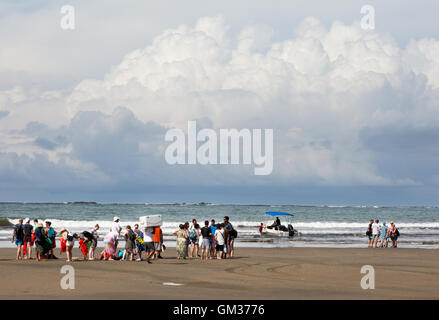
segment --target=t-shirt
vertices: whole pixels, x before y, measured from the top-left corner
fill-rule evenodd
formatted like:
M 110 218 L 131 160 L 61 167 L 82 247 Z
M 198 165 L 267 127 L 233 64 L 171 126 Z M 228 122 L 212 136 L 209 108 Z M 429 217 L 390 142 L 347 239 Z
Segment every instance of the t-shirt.
M 378 235 L 379 225 L 377 223 L 373 223 L 372 226 L 372 234 L 374 235 Z
M 213 225 L 210 226 L 210 227 L 212 235 L 215 235 L 215 233 L 217 229 L 217 227 Z
M 144 242 L 154 242 L 153 235 L 153 229 L 150 227 L 146 227 L 144 230 Z
M 15 239 L 19 240 L 23 240 L 24 238 L 24 233 L 23 224 L 16 224 L 14 228 L 15 232 Z
M 154 230 L 153 239 L 155 243 L 160 243 L 161 241 L 161 233 L 162 231 L 160 227 L 155 227 Z
M 381 232 L 380 236 L 384 238 L 385 237 L 386 237 L 388 227 L 383 225 L 382 227 L 381 225 Z
M 122 229 L 119 223 L 117 222 L 113 222 L 110 228 L 110 232 L 116 232 L 120 234 L 120 232 Z
M 24 233 L 25 237 L 26 237 L 30 238 L 32 234 L 33 228 L 33 226 L 27 223 L 23 225 Z
M 232 224 L 229 222 L 225 222 L 224 224 L 228 232 L 229 231 L 230 232 L 233 228 Z
M 215 232 L 215 237 L 218 245 L 224 245 L 224 231 L 219 229 L 218 228 Z
M 201 229 L 201 233 L 202 237 L 208 239 L 211 235 L 212 233 L 210 227 L 206 226 L 202 228 Z

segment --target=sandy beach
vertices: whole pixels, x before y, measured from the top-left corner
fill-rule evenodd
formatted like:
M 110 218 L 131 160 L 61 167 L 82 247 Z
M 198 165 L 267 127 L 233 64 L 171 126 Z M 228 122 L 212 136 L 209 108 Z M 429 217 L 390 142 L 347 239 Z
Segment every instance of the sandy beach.
M 313 248 L 280 248 L 272 249 L 238 248 L 236 258 L 229 260 L 176 260 L 174 249 L 170 248 L 165 252 L 165 259 L 155 261 L 149 265 L 145 262 L 111 261 L 75 261 L 71 264 L 75 269 L 75 290 L 63 290 L 60 285 L 60 280 L 65 275 L 60 273 L 61 267 L 66 264 L 65 259 L 38 262 L 35 260 L 15 261 L 15 249 L 0 249 L 0 267 L 2 278 L 0 293 L 0 299 L 185 299 L 366 299 L 439 299 L 439 255 L 437 250 L 409 249 L 353 249 Z M 359 271 L 363 265 L 373 265 L 375 272 L 375 290 L 363 290 L 359 283 L 364 275 Z M 74 257 L 80 257 L 79 250 L 75 248 Z M 170 282 L 182 286 L 163 285 Z

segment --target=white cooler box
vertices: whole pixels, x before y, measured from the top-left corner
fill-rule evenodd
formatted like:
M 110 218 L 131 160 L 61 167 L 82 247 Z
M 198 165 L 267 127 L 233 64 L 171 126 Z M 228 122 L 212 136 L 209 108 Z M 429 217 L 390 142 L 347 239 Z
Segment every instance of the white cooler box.
M 162 219 L 162 215 L 152 215 L 148 216 L 143 216 L 139 218 L 140 223 L 142 227 L 149 227 L 162 226 L 163 221 Z

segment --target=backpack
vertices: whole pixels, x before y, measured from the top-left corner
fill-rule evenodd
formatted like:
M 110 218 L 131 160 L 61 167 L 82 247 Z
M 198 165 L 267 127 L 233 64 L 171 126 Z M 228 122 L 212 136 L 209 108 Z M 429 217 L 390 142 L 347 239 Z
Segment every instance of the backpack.
M 130 230 L 129 234 L 128 235 L 128 236 L 131 241 L 135 241 L 137 237 L 135 233 L 134 232 Z
M 229 233 L 231 237 L 236 238 L 237 238 L 238 234 L 238 232 L 234 229 L 232 229 Z
M 24 234 L 23 225 L 20 224 L 19 226 L 18 223 L 15 227 L 15 238 L 18 239 L 22 239 L 24 238 Z
M 197 234 L 195 229 L 192 229 L 189 234 L 190 241 L 191 240 L 196 241 L 197 239 Z
M 46 237 L 42 228 L 38 228 L 35 233 L 36 241 L 37 239 L 38 243 L 42 245 L 45 241 Z
M 48 231 L 48 236 L 49 238 L 53 238 L 57 235 L 56 234 L 53 228 L 51 226 Z
M 400 235 L 399 231 L 397 228 L 395 231 L 395 235 L 399 237 Z

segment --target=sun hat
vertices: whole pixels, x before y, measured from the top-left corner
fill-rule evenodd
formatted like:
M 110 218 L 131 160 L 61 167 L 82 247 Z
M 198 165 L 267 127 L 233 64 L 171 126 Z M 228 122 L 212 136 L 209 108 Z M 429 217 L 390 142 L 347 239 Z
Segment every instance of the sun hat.
M 25 220 L 26 224 L 28 222 L 30 222 L 30 218 L 27 217 Z
M 113 219 L 114 223 L 115 222 L 118 220 L 119 220 L 121 219 L 117 216 L 116 215 Z
M 65 231 L 69 231 L 64 227 L 63 226 L 60 232 L 60 234 L 64 232 Z
M 40 221 L 40 223 L 38 223 L 38 227 L 43 227 L 43 225 Z

